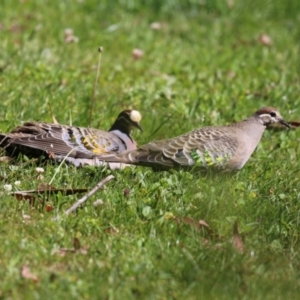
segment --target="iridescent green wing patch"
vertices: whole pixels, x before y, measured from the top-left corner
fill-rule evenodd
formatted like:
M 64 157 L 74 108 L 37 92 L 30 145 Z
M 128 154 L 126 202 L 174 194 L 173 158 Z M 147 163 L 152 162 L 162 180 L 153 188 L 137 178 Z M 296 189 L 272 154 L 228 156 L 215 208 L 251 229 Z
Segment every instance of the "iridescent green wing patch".
M 206 150 L 202 152 L 200 150 L 196 149 L 192 149 L 191 153 L 190 154 L 194 161 L 196 166 L 205 167 L 221 167 L 225 166 L 230 159 L 231 156 L 229 154 L 221 155 L 211 154 Z
M 76 132 L 71 128 L 67 128 L 67 135 L 65 134 L 63 134 L 63 139 L 65 135 L 65 142 L 66 140 L 66 136 L 68 136 L 68 137 L 67 141 L 73 146 L 79 146 L 79 145 L 76 138 Z
M 70 143 L 75 145 L 78 146 L 77 141 L 75 135 L 72 134 L 72 136 L 71 134 L 68 140 L 69 143 L 70 141 Z

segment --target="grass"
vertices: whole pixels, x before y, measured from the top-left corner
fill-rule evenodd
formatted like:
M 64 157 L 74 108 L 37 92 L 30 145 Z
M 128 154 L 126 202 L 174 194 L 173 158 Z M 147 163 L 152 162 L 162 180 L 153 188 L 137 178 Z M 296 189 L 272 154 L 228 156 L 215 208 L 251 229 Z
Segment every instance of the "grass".
M 299 131 L 267 131 L 257 150 L 243 169 L 236 174 L 204 175 L 183 171 L 155 172 L 143 167 L 114 171 L 90 167 L 79 169 L 64 164 L 51 183 L 58 188 L 92 188 L 103 178 L 112 173 L 116 178 L 70 217 L 63 214 L 81 195 L 66 196 L 62 193 L 43 198 L 54 209 L 48 213 L 42 204 L 29 205 L 26 201 L 18 201 L 4 190 L 4 185 L 12 184 L 14 190 L 36 189 L 39 183 L 36 163 L 23 158 L 13 164 L 1 163 L 0 258 L 0 296 L 4 299 L 135 299 L 295 299 L 299 293 L 300 257 L 299 252 L 300 194 L 299 171 Z M 133 133 L 139 145 L 155 139 L 171 137 L 204 125 L 225 124 L 245 118 L 264 105 L 276 106 L 287 120 L 299 120 L 299 0 L 267 2 L 250 0 L 238 1 L 121 1 L 30 1 L 4 0 L 0 12 L 0 87 L 0 130 L 5 133 L 25 120 L 52 121 L 49 105 L 60 123 L 88 126 L 90 106 L 97 65 L 97 48 L 103 45 L 102 64 L 92 122 L 93 127 L 108 128 L 118 113 L 125 108 L 139 109 L 143 115 L 144 134 Z M 245 247 L 242 254 L 232 246 L 232 227 L 236 220 Z M 61 248 L 79 247 L 74 240 L 75 236 L 88 253 L 62 253 Z M 65 28 L 72 28 L 79 42 L 66 44 L 64 37 Z M 56 171 L 57 165 L 46 165 L 43 182 L 50 182 Z M 213 232 L 197 228 L 192 220 L 205 220 Z M 26 278 L 20 272 L 27 265 L 39 281 Z M 145 56 L 134 62 L 131 53 L 134 48 L 142 49 Z M 263 33 L 272 39 L 270 46 L 258 41 Z M 150 24 L 159 21 L 162 25 L 161 30 L 152 30 Z M 103 204 L 95 208 L 91 203 L 102 198 Z

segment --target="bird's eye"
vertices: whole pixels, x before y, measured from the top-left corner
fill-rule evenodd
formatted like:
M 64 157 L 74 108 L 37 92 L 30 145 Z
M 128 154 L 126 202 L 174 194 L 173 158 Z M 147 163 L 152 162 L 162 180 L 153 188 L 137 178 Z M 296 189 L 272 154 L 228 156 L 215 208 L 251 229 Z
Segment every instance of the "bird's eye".
M 271 112 L 270 115 L 272 117 L 276 117 L 276 113 L 275 112 Z

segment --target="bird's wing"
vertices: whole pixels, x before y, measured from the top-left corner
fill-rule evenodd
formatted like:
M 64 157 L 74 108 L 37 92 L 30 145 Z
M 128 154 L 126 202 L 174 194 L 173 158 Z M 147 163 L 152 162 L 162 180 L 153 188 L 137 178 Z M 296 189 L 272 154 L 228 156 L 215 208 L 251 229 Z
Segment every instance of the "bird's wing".
M 124 149 L 121 139 L 112 133 L 100 130 L 55 124 L 32 122 L 27 122 L 23 125 L 16 128 L 9 134 L 5 135 L 6 140 L 9 140 L 9 144 L 20 145 L 59 155 L 69 155 L 70 157 L 93 158 L 95 155 L 104 154 L 118 153 Z
M 230 134 L 220 127 L 206 127 L 192 131 L 186 134 L 173 138 L 164 140 L 154 141 L 148 144 L 142 146 L 138 149 L 133 151 L 127 152 L 117 155 L 119 162 L 123 157 L 123 162 L 138 164 L 155 165 L 162 165 L 168 167 L 179 165 L 182 166 L 194 166 L 194 165 L 203 167 L 218 166 L 224 166 L 234 154 L 237 148 L 238 144 L 234 131 Z

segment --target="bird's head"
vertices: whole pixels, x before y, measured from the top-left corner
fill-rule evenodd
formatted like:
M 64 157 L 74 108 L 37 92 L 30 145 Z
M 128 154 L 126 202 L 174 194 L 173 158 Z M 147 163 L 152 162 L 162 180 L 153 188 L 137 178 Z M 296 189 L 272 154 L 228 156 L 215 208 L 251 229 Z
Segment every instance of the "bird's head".
M 142 117 L 139 111 L 135 110 L 123 110 L 118 116 L 111 128 L 110 131 L 114 130 L 118 130 L 122 132 L 126 133 L 129 135 L 131 133 L 132 129 L 136 128 L 142 131 L 143 131 L 142 126 L 141 128 L 140 122 Z
M 284 125 L 288 128 L 290 128 L 290 124 L 284 120 L 278 110 L 272 107 L 264 107 L 255 112 L 255 116 L 258 117 L 265 126 L 276 123 L 280 123 Z

